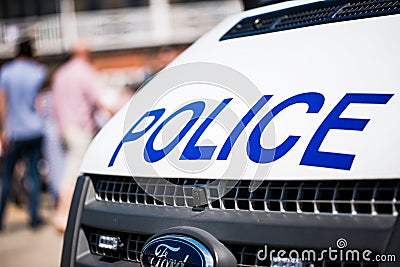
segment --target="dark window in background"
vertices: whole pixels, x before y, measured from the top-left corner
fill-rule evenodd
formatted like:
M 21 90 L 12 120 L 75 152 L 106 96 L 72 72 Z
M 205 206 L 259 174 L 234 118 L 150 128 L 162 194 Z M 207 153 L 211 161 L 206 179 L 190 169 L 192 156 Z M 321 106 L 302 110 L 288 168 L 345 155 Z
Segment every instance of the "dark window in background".
M 35 0 L 40 3 L 40 15 L 45 15 L 49 14 L 58 13 L 60 12 L 60 0 Z M 30 0 L 25 0 L 28 1 L 32 1 Z
M 21 0 L 4 0 L 6 1 L 1 1 L 5 7 L 4 12 L 5 10 L 5 18 L 22 17 L 22 5 Z
M 22 4 L 20 4 L 21 10 L 21 17 L 29 17 L 36 16 L 40 15 L 40 7 L 41 7 L 40 3 L 35 3 L 36 1 L 23 0 L 18 1 Z M 15 2 L 17 2 L 16 0 Z
M 285 2 L 287 0 L 243 0 L 244 8 L 246 10 L 247 10 L 259 7 L 273 4 L 281 2 Z
M 6 6 L 5 1 L 0 1 L 0 19 L 4 19 Z
M 209 1 L 207 2 L 214 1 L 226 1 L 224 0 L 169 0 L 169 3 L 173 4 L 178 3 L 183 3 L 196 2 L 200 2 Z
M 115 9 L 122 8 L 137 7 L 148 6 L 149 4 L 149 0 L 75 0 L 75 7 L 76 11 L 89 11 L 96 10 Z
M 60 5 L 59 0 L 0 0 L 0 19 L 25 18 L 30 17 L 34 17 L 52 14 L 59 12 L 59 7 Z

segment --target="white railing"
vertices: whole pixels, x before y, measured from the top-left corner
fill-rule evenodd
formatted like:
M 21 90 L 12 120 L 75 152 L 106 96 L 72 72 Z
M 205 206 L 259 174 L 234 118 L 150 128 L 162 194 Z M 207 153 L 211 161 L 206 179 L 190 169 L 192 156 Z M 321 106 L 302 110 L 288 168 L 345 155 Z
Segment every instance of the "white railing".
M 192 42 L 214 26 L 226 16 L 239 12 L 241 7 L 238 0 L 228 0 L 224 1 L 217 1 L 190 3 L 122 9 L 72 13 L 67 15 L 50 15 L 45 17 L 24 19 L 23 21 L 0 21 L 0 58 L 12 57 L 15 41 L 19 35 L 28 35 L 35 38 L 36 48 L 39 55 L 51 55 L 60 54 L 68 51 L 75 40 L 80 37 L 84 37 L 90 40 L 95 50 L 100 51 L 145 47 Z
M 152 42 L 151 38 L 153 30 L 153 25 L 151 19 L 150 8 L 136 8 L 134 9 L 129 9 L 106 11 L 80 13 L 77 15 L 78 35 L 90 39 L 96 50 L 105 50 L 149 46 Z
M 19 35 L 35 37 L 35 46 L 39 54 L 58 54 L 62 52 L 62 37 L 60 24 L 58 16 L 51 15 L 43 17 L 39 19 L 31 18 L 20 21 L 15 21 L 11 23 L 0 23 L 0 57 L 9 57 L 13 55 L 14 51 L 15 42 Z

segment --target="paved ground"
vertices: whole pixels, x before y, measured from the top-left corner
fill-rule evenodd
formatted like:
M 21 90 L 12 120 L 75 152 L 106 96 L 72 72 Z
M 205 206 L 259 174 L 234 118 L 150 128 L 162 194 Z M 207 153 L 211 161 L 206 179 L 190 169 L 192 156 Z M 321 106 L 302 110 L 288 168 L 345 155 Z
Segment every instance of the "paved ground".
M 49 207 L 42 209 L 41 213 L 47 223 L 46 225 L 37 230 L 33 231 L 27 226 L 29 219 L 26 210 L 17 207 L 9 204 L 4 225 L 4 229 L 0 234 L 0 267 L 57 267 L 60 265 L 60 261 L 63 237 L 51 226 L 51 218 L 53 213 Z

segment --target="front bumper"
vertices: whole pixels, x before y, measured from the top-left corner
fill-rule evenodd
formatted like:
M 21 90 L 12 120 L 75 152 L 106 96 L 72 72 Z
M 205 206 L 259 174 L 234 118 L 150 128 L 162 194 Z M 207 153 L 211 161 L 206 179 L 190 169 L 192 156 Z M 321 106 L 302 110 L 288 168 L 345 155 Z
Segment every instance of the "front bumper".
M 256 257 L 256 252 L 267 244 L 269 248 L 280 249 L 313 249 L 318 251 L 332 247 L 336 247 L 336 242 L 340 237 L 347 240 L 349 249 L 370 250 L 377 254 L 393 254 L 400 260 L 400 220 L 397 216 L 340 215 L 254 212 L 238 210 L 201 210 L 163 206 L 139 205 L 129 205 L 122 203 L 96 201 L 95 196 L 96 192 L 91 179 L 87 176 L 83 176 L 78 179 L 71 208 L 67 230 L 65 235 L 61 266 L 65 267 L 80 266 L 84 267 L 95 266 L 101 267 L 112 266 L 141 266 L 137 261 L 140 248 L 130 255 L 129 251 L 110 254 L 97 250 L 90 235 L 97 231 L 119 235 L 128 240 L 132 240 L 132 234 L 141 238 L 139 243 L 135 241 L 136 246 L 143 243 L 149 236 L 169 228 L 179 226 L 189 226 L 202 229 L 210 233 L 229 248 L 238 259 L 238 266 L 269 266 L 269 262 L 259 262 Z M 370 262 L 340 263 L 322 262 L 313 262 L 314 266 L 399 266 L 397 262 L 383 263 Z

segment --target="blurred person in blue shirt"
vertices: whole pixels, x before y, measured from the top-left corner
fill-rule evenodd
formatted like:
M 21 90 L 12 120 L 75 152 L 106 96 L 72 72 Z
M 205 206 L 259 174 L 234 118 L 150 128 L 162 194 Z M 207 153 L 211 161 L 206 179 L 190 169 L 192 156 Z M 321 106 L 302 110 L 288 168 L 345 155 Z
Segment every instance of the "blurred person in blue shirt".
M 17 47 L 17 57 L 12 61 L 4 65 L 0 72 L 0 139 L 4 155 L 3 172 L 0 205 L 0 230 L 2 226 L 5 208 L 10 190 L 11 182 L 15 166 L 19 159 L 26 159 L 27 172 L 29 179 L 29 198 L 30 202 L 29 209 L 31 221 L 29 225 L 33 228 L 38 227 L 42 222 L 38 214 L 39 198 L 41 182 L 37 166 L 40 158 L 43 124 L 42 120 L 35 108 L 35 104 L 36 98 L 46 78 L 46 68 L 35 61 L 33 57 L 33 51 L 30 39 L 20 43 Z

